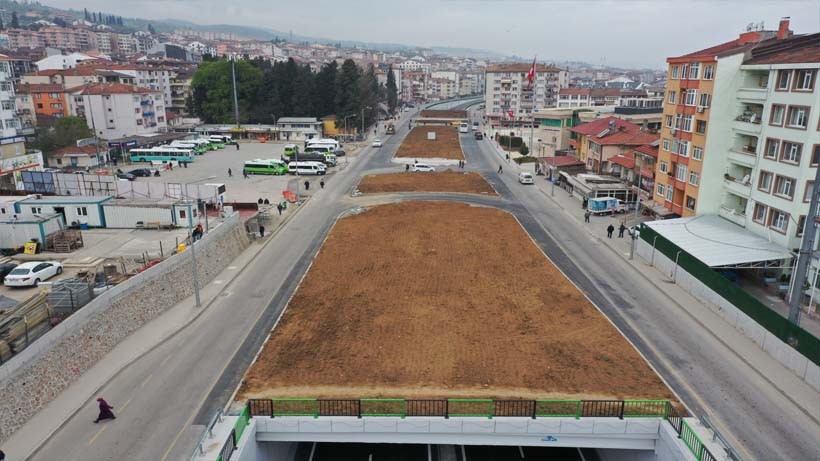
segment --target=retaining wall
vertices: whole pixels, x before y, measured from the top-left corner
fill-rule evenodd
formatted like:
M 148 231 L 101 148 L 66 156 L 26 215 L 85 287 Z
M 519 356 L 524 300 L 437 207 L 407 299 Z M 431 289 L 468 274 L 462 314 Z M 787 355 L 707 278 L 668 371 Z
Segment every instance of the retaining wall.
M 804 356 L 771 333 L 743 312 L 722 296 L 711 289 L 698 279 L 679 266 L 675 271 L 675 262 L 657 250 L 653 250 L 652 245 L 642 239 L 638 239 L 637 254 L 648 262 L 654 261 L 653 266 L 672 280 L 674 275 L 675 283 L 689 293 L 745 336 L 749 338 L 783 365 L 792 371 L 816 390 L 820 391 L 820 367 L 809 360 Z
M 191 250 L 174 256 L 100 295 L 0 367 L 0 442 L 5 440 L 28 420 L 129 335 L 176 304 L 193 294 L 193 277 L 191 265 Z M 236 212 L 195 244 L 198 273 L 201 287 L 209 282 L 249 245 L 248 235 Z

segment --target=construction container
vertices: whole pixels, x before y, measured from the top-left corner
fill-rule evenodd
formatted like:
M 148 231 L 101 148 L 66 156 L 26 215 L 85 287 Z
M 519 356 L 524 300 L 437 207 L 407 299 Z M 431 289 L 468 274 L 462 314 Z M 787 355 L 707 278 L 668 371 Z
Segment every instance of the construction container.
M 0 243 L 3 249 L 12 248 L 17 248 L 34 239 L 42 243 L 46 241 L 47 236 L 63 229 L 63 223 L 62 216 L 58 214 L 46 214 L 36 215 L 28 213 L 21 213 L 13 215 L 8 215 L 0 216 Z
M 105 215 L 106 227 L 111 228 L 154 228 L 177 227 L 173 206 L 179 201 L 173 200 L 161 200 L 157 201 L 143 200 L 138 201 L 128 200 L 113 200 L 103 205 L 103 211 Z M 187 226 L 187 221 L 182 225 Z

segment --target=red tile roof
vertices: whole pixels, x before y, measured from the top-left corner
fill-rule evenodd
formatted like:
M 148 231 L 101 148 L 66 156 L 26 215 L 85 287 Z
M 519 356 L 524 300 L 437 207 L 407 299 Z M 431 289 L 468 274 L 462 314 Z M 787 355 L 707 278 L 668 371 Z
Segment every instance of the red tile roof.
M 820 32 L 815 34 L 795 36 L 785 39 L 766 42 L 765 46 L 760 46 L 752 50 L 750 59 L 746 60 L 743 64 L 782 64 L 805 63 L 820 63 Z
M 646 145 L 642 145 L 635 148 L 634 150 L 638 152 L 654 158 L 658 158 L 658 146 Z
M 66 91 L 62 84 L 20 84 L 15 91 L 18 93 L 26 93 L 30 94 L 35 93 L 58 93 Z
M 659 136 L 656 134 L 641 130 L 641 126 L 612 116 L 610 116 L 576 126 L 570 129 L 573 132 L 584 135 L 589 139 L 594 142 L 601 145 L 636 145 L 650 144 L 658 140 Z M 604 133 L 605 130 L 610 130 L 610 121 L 614 122 L 614 129 L 610 132 Z
M 496 72 L 511 72 L 528 73 L 532 66 L 532 63 L 495 63 L 487 66 L 486 71 L 487 73 Z M 542 64 L 536 64 L 536 72 L 558 72 L 564 70 L 559 68 Z
M 55 157 L 62 157 L 70 155 L 93 155 L 97 153 L 97 146 L 82 146 L 80 147 L 74 146 L 63 147 L 52 152 L 51 155 Z
M 635 158 L 634 153 L 630 152 L 626 152 L 625 154 L 620 154 L 614 157 L 610 158 L 611 162 L 622 166 L 627 169 L 632 169 L 635 165 Z
M 96 83 L 84 85 L 79 93 L 81 95 L 97 95 L 120 94 L 144 94 L 161 93 L 157 90 L 154 90 L 121 83 Z
M 715 57 L 733 54 L 745 51 L 753 47 L 762 42 L 768 42 L 776 33 L 776 31 L 756 31 L 741 34 L 738 38 L 733 40 L 677 57 L 669 57 L 666 62 L 671 62 L 676 60 L 683 61 L 695 60 L 695 58 L 714 59 Z
M 557 167 L 568 166 L 584 165 L 585 164 L 575 157 L 567 156 L 557 156 L 555 157 L 548 157 L 543 159 L 544 163 L 553 166 Z

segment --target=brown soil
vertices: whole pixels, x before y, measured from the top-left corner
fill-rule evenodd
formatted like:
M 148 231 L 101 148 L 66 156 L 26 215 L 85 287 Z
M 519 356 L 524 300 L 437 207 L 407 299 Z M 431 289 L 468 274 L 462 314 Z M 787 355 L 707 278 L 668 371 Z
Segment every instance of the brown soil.
M 420 117 L 425 118 L 457 119 L 467 119 L 467 111 L 463 110 L 424 110 L 420 112 Z
M 672 394 L 634 348 L 544 256 L 514 218 L 503 211 L 457 203 L 405 202 L 378 206 L 338 221 L 258 358 L 246 375 L 237 398 L 306 397 L 429 397 L 558 398 L 672 398 Z
M 428 172 L 379 174 L 365 176 L 361 181 L 358 187 L 359 191 L 363 193 L 419 192 L 451 192 L 492 195 L 497 195 L 488 182 L 479 173 L 448 170 L 440 172 Z
M 413 158 L 440 158 L 457 160 L 464 159 L 460 144 L 456 127 L 446 126 L 418 126 L 413 128 L 404 140 L 396 153 L 396 157 Z M 430 131 L 436 132 L 436 140 L 428 140 L 427 136 Z

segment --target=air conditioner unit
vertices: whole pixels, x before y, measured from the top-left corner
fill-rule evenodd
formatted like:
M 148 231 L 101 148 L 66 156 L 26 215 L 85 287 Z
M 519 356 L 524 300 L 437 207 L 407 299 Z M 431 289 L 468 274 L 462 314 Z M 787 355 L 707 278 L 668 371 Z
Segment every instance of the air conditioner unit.
M 704 106 L 698 106 L 697 108 L 697 112 L 699 113 L 703 113 L 705 111 L 706 107 Z
M 677 130 L 675 128 L 671 128 L 673 129 L 670 129 L 670 133 L 671 135 L 675 135 Z

